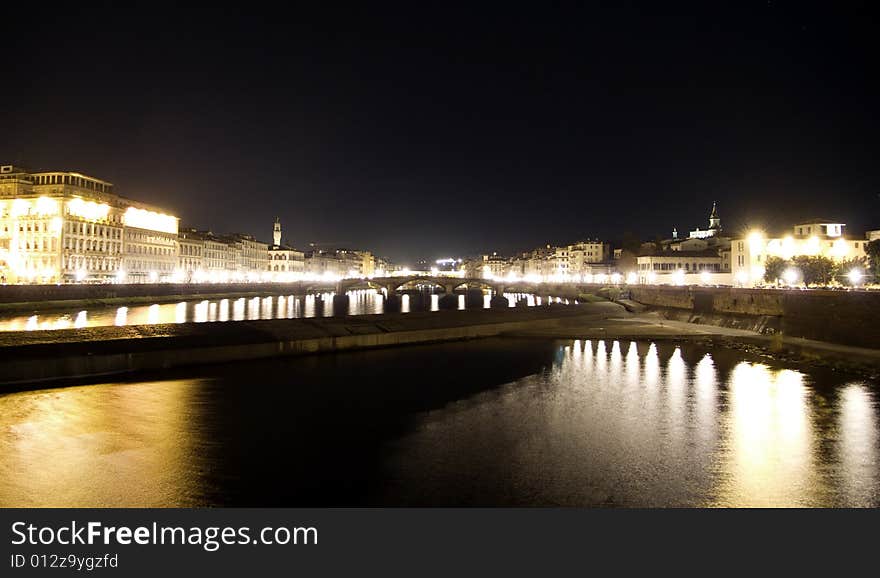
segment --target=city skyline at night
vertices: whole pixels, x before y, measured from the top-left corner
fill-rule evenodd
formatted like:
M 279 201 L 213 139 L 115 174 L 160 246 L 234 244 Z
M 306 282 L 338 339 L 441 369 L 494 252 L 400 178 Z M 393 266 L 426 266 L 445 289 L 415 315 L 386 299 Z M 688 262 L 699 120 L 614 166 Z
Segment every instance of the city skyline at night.
M 0 146 L 3 162 L 53 170 L 79 170 L 121 185 L 129 196 L 167 208 L 195 225 L 261 234 L 278 214 L 295 242 L 368 247 L 399 262 L 492 250 L 511 253 L 555 240 L 573 240 L 587 235 L 615 241 L 626 231 L 646 239 L 702 224 L 708 203 L 719 202 L 730 230 L 775 229 L 819 215 L 845 222 L 853 233 L 873 229 L 880 204 L 874 119 L 863 70 L 875 66 L 868 23 L 842 8 L 824 3 L 745 2 L 709 7 L 694 2 L 670 6 L 598 5 L 530 12 L 511 7 L 436 10 L 427 18 L 389 7 L 366 7 L 344 14 L 301 12 L 295 21 L 275 21 L 269 12 L 178 9 L 169 21 L 160 5 L 133 5 L 139 16 L 123 27 L 112 25 L 113 10 L 71 5 L 40 17 L 41 41 L 16 38 L 5 78 L 33 81 L 32 90 L 3 92 L 0 120 L 7 138 Z M 98 33 L 67 35 L 75 21 Z M 25 22 L 33 15 L 17 6 L 9 19 Z

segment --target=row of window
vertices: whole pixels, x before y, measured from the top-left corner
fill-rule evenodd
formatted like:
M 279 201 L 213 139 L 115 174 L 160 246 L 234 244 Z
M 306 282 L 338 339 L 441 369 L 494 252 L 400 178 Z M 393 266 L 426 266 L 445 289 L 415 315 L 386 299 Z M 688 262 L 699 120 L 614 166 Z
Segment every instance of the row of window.
M 79 252 L 92 251 L 103 253 L 118 254 L 122 253 L 122 245 L 121 241 L 112 241 L 100 239 L 78 239 L 70 237 L 64 237 L 63 249 Z
M 66 232 L 70 234 L 87 235 L 93 236 L 108 237 L 114 239 L 121 239 L 121 229 L 117 228 L 98 225 L 94 223 L 76 222 L 72 222 L 68 221 L 65 227 Z
M 174 249 L 166 247 L 157 247 L 149 245 L 141 245 L 128 243 L 126 252 L 130 254 L 140 254 L 160 256 L 172 256 L 176 255 L 176 251 Z
M 57 238 L 53 237 L 45 238 L 40 237 L 35 239 L 26 238 L 24 239 L 19 238 L 17 250 L 22 251 L 49 252 L 53 252 L 57 251 Z
M 687 262 L 685 263 L 639 263 L 639 270 L 646 271 L 676 271 L 683 268 L 686 271 L 721 271 L 722 267 L 720 263 L 693 263 Z
M 119 264 L 119 260 L 114 258 L 98 257 L 87 257 L 87 258 L 71 256 L 65 260 L 65 268 L 68 270 L 78 271 L 84 269 L 91 271 L 114 271 L 118 269 Z
M 126 259 L 126 266 L 129 272 L 145 271 L 150 272 L 155 271 L 159 272 L 166 271 L 170 272 L 175 268 L 175 264 L 171 263 L 137 260 Z
M 74 186 L 90 190 L 108 192 L 113 188 L 108 185 L 84 178 L 71 175 L 66 175 L 50 174 L 48 175 L 32 175 L 32 180 L 35 185 L 46 185 L 61 184 Z

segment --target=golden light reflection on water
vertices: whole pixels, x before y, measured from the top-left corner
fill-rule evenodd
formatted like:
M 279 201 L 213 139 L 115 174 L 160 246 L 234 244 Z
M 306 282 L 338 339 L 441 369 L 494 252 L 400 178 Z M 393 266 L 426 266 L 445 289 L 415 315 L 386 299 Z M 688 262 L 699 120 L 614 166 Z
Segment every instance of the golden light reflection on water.
M 877 404 L 871 391 L 864 383 L 853 383 L 845 386 L 841 394 L 840 404 L 837 420 L 839 436 L 836 445 L 836 452 L 840 461 L 840 472 L 838 476 L 843 496 L 842 504 L 869 507 L 877 505 L 880 482 L 880 458 L 878 450 L 880 443 L 880 435 L 877 411 Z
M 0 507 L 185 507 L 203 503 L 201 473 L 204 469 L 200 444 L 206 441 L 193 434 L 200 417 L 193 409 L 199 406 L 193 401 L 199 390 L 199 381 L 165 381 L 151 383 L 111 384 L 17 393 L 0 396 Z
M 880 506 L 880 423 L 876 385 L 860 381 L 828 384 L 815 375 L 746 361 L 737 352 L 686 345 L 605 340 L 576 340 L 560 344 L 547 368 L 442 408 L 414 416 L 413 431 L 393 440 L 394 454 L 388 462 L 394 483 L 412 488 L 456 488 L 484 503 L 560 505 L 685 506 Z M 212 415 L 220 388 L 212 385 L 213 397 L 199 380 L 100 385 L 0 395 L 0 506 L 183 506 L 213 503 L 207 495 L 226 482 L 210 473 L 221 468 L 226 449 L 217 445 L 216 430 L 199 426 Z M 281 410 L 268 403 L 264 422 L 271 424 Z M 272 309 L 297 310 L 297 301 L 289 298 Z M 244 445 L 263 441 L 243 436 Z M 452 380 L 461 368 L 451 368 Z
M 663 506 L 780 507 L 805 506 L 880 506 L 879 428 L 876 388 L 863 384 L 825 385 L 821 395 L 805 373 L 742 360 L 738 352 L 699 346 L 593 340 L 574 340 L 560 345 L 553 365 L 544 373 L 523 378 L 465 404 L 456 404 L 431 414 L 429 423 L 398 444 L 398 453 L 390 463 L 402 486 L 426 485 L 464 486 L 463 495 L 476 495 L 476 503 L 495 503 L 483 488 L 495 487 L 494 476 L 503 475 L 501 502 L 507 504 Z
M 719 454 L 717 498 L 711 503 L 724 506 L 808 506 L 821 504 L 822 488 L 814 459 L 815 443 L 811 409 L 807 403 L 808 392 L 801 373 L 789 370 L 773 370 L 765 365 L 741 362 L 732 370 L 727 389 L 729 411 L 722 419 L 723 439 Z

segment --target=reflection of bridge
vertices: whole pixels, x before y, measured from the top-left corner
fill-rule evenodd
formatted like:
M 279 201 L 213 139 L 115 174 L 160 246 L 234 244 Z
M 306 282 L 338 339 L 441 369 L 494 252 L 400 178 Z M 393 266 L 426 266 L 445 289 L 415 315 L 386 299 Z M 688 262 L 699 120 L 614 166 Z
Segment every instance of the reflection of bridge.
M 413 276 L 382 277 L 359 279 L 343 279 L 335 284 L 335 291 L 337 295 L 342 295 L 351 289 L 370 288 L 384 290 L 387 295 L 393 295 L 397 290 L 424 286 L 441 287 L 446 295 L 452 295 L 456 289 L 463 288 L 467 289 L 472 288 L 490 289 L 497 295 L 504 294 L 506 287 L 511 284 L 505 282 L 487 279 L 438 276 L 425 276 L 411 275 Z

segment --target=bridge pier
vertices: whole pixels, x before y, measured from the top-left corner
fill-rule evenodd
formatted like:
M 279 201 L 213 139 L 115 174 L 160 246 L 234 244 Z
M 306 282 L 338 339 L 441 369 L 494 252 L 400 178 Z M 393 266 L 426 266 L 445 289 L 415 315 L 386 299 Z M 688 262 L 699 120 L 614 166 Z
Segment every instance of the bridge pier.
M 350 298 L 346 293 L 338 294 L 339 293 L 333 295 L 332 300 L 333 314 L 335 317 L 348 315 L 350 302 Z
M 397 295 L 392 291 L 387 294 L 384 303 L 384 312 L 389 313 L 399 313 L 401 310 L 401 306 L 402 302 L 401 297 Z

